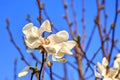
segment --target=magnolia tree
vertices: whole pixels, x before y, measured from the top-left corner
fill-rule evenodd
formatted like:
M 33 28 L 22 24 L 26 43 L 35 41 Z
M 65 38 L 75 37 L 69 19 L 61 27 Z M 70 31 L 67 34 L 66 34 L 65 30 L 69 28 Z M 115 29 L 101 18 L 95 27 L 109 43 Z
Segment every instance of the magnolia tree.
M 120 11 L 119 7 L 120 3 L 118 0 L 112 1 L 115 3 L 108 5 L 106 1 L 107 0 L 96 0 L 96 10 L 97 12 L 95 16 L 91 16 L 95 19 L 90 22 L 94 22 L 94 26 L 88 26 L 86 22 L 88 18 L 84 15 L 91 15 L 88 13 L 86 13 L 86 9 L 89 10 L 91 9 L 85 7 L 85 0 L 81 0 L 81 10 L 81 14 L 77 14 L 78 10 L 77 5 L 74 0 L 72 0 L 68 2 L 65 0 L 61 1 L 65 12 L 64 15 L 66 16 L 61 17 L 65 22 L 66 20 L 67 25 L 64 25 L 69 28 L 67 30 L 60 28 L 63 30 L 57 30 L 57 26 L 55 27 L 56 23 L 53 23 L 51 18 L 50 17 L 49 12 L 47 13 L 46 5 L 45 5 L 44 1 L 36 0 L 39 12 L 39 14 L 37 19 L 39 23 L 40 27 L 39 26 L 35 26 L 30 17 L 33 15 L 28 15 L 26 21 L 27 19 L 28 23 L 24 25 L 22 31 L 24 35 L 23 36 L 23 40 L 26 47 L 26 52 L 28 53 L 23 53 L 15 41 L 12 36 L 12 31 L 11 33 L 9 25 L 9 21 L 8 19 L 6 20 L 7 24 L 7 30 L 11 39 L 11 42 L 15 47 L 18 51 L 21 57 L 23 62 L 25 62 L 26 67 L 22 70 L 15 74 L 15 79 L 19 78 L 19 80 L 20 80 L 24 77 L 29 77 L 26 79 L 33 80 L 102 80 L 120 80 L 120 49 L 119 42 L 120 38 L 116 36 L 120 35 L 116 30 L 117 28 L 118 30 L 120 25 L 118 19 Z M 31 55 L 32 57 L 35 62 L 35 64 L 29 63 L 24 55 L 24 54 Z M 114 6 L 115 13 L 111 14 L 107 13 L 107 8 L 112 5 Z M 110 15 L 114 15 L 113 20 L 112 18 L 112 23 L 107 23 Z M 80 15 L 82 20 L 78 22 L 78 17 L 80 17 Z M 40 54 L 36 56 L 35 53 Z M 56 66 L 57 70 L 53 68 Z M 15 68 L 16 66 L 16 62 L 15 62 Z M 72 14 L 69 13 L 72 11 Z M 70 9 L 69 11 L 69 7 L 71 7 Z M 97 34 L 97 36 L 93 35 Z M 97 41 L 97 45 L 96 43 L 95 41 Z M 67 5 L 70 4 L 72 5 Z M 71 18 L 72 15 L 72 20 Z M 62 66 L 64 67 L 59 67 Z

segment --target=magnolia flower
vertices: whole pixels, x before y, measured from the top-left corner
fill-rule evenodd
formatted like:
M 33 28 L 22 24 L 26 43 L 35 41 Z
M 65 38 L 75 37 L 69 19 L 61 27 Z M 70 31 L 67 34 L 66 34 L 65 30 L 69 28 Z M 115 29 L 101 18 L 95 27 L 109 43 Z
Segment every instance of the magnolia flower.
M 37 27 L 32 24 L 34 23 L 29 23 L 25 25 L 23 29 L 23 33 L 25 34 L 25 42 L 28 48 L 33 49 L 37 48 L 41 45 L 43 40 L 44 40 L 42 36 L 42 33 L 46 31 L 49 32 L 51 32 L 51 28 L 50 23 L 47 19 L 46 21 L 44 21 L 40 28 Z
M 95 70 L 95 75 L 97 78 L 103 78 L 103 80 L 119 80 L 120 79 L 120 76 L 119 75 L 120 75 L 119 71 L 120 69 L 118 68 L 118 65 L 119 63 L 116 62 L 120 60 L 118 60 L 119 58 L 116 58 L 116 61 L 114 61 L 114 67 L 113 68 L 107 68 L 108 65 L 108 62 L 107 59 L 105 57 L 103 58 L 102 64 L 99 63 L 99 61 L 95 67 L 95 69 L 96 69 L 97 66 L 98 71 Z M 118 57 L 118 56 L 115 56 Z M 100 71 L 98 72 L 98 71 Z M 118 76 L 118 77 L 117 76 Z
M 98 78 L 102 78 L 104 76 L 105 77 L 106 76 L 106 72 L 108 64 L 108 62 L 106 58 L 104 57 L 102 61 L 102 64 L 99 63 L 99 61 L 95 67 L 95 72 L 94 72 L 96 77 Z M 97 68 L 99 72 L 96 71 L 96 66 Z
M 52 59 L 55 61 L 61 62 L 65 62 L 67 60 L 63 58 L 65 53 L 66 54 L 72 55 L 72 54 L 71 50 L 74 46 L 75 48 L 76 42 L 72 40 L 70 41 L 68 41 L 69 36 L 68 32 L 63 30 L 64 31 L 59 31 L 58 33 L 54 34 L 52 34 L 46 38 L 42 37 L 42 33 L 46 31 L 49 32 L 51 32 L 51 28 L 50 23 L 47 19 L 45 22 L 44 21 L 40 28 L 38 28 L 31 23 L 30 23 L 24 26 L 26 27 L 23 28 L 23 32 L 25 35 L 25 42 L 28 48 L 31 49 L 38 49 L 42 47 L 43 49 L 41 50 L 45 50 L 49 55 L 52 55 Z
M 70 41 L 68 41 L 69 36 L 67 31 L 63 31 L 65 30 L 61 31 L 55 34 L 52 34 L 46 38 L 49 40 L 49 44 L 45 45 L 47 44 L 43 44 L 43 46 L 48 53 L 52 55 L 53 62 L 54 61 L 63 62 L 67 61 L 63 58 L 65 53 L 66 54 L 72 55 L 72 52 L 70 51 L 74 46 L 75 48 L 76 42 L 72 40 Z

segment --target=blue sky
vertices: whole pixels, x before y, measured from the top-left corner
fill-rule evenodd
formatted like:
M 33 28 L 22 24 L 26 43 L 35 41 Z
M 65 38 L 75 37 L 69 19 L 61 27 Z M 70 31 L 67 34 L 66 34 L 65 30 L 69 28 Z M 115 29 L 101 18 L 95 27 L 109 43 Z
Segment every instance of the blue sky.
M 17 73 L 19 72 L 26 66 L 22 60 L 21 62 L 20 56 L 18 52 L 15 48 L 10 42 L 10 38 L 6 29 L 6 25 L 5 20 L 7 17 L 10 21 L 10 29 L 12 32 L 14 39 L 18 46 L 20 46 L 21 49 L 28 61 L 29 62 L 33 65 L 36 65 L 33 63 L 35 63 L 30 54 L 26 52 L 25 46 L 24 46 L 22 38 L 23 36 L 22 29 L 24 26 L 24 25 L 28 23 L 25 19 L 26 19 L 27 14 L 30 14 L 32 22 L 35 24 L 33 25 L 39 26 L 39 24 L 37 20 L 36 19 L 38 15 L 38 9 L 37 4 L 35 0 L 0 0 L 0 26 L 1 24 L 0 31 L 1 29 L 0 33 L 1 37 L 0 38 L 1 45 L 0 49 L 1 53 L 0 60 L 0 67 L 1 65 L 0 72 L 0 79 L 3 80 L 13 80 L 13 74 L 14 64 L 13 64 L 15 59 L 17 58 L 18 59 L 17 66 Z M 69 30 L 65 20 L 63 19 L 64 13 L 65 15 L 63 7 L 62 0 L 43 0 L 41 1 L 45 2 L 45 7 L 47 12 L 56 28 L 60 31 L 61 30 L 67 30 L 69 33 Z M 86 27 L 87 37 L 89 37 L 92 29 L 94 25 L 94 19 L 97 14 L 96 0 L 86 0 L 85 3 L 86 12 L 85 13 L 86 23 Z M 115 9 L 115 1 L 113 0 L 106 2 L 106 11 L 108 15 L 107 28 L 110 28 L 110 26 L 114 19 Z M 92 41 L 91 46 L 88 51 L 87 55 L 91 60 L 91 56 L 93 56 L 95 51 L 97 50 L 100 45 L 100 38 L 97 36 L 99 35 L 97 29 L 94 35 L 94 39 Z M 79 27 L 79 34 L 82 35 L 82 26 L 81 21 L 82 15 L 81 10 L 82 12 L 82 5 L 81 0 L 75 0 L 75 6 L 77 14 L 78 25 Z M 61 76 L 63 76 L 64 75 L 62 71 L 63 69 L 63 65 L 60 63 L 54 62 L 53 69 L 55 70 L 52 70 Z M 119 39 L 120 33 L 120 23 L 118 23 L 119 20 L 120 22 L 120 16 L 118 16 L 118 18 L 117 22 L 115 38 L 118 39 L 118 44 L 119 48 L 120 42 L 119 43 L 120 37 Z M 67 76 L 69 76 L 73 75 L 73 77 L 75 80 L 79 79 L 75 76 L 78 76 L 76 71 L 72 68 L 69 65 L 68 67 L 68 72 L 71 73 Z M 71 9 L 71 0 L 67 0 L 70 17 L 70 20 L 73 21 L 73 17 Z M 75 60 L 73 57 L 69 56 L 67 56 L 68 61 L 70 58 L 71 63 L 75 64 Z M 99 61 L 101 62 L 102 56 L 98 55 L 96 59 L 95 57 L 95 63 Z M 19 78 L 16 80 L 22 80 L 29 79 L 30 74 L 24 78 Z M 101 19 L 101 24 L 103 24 L 104 20 L 102 16 Z M 117 50 L 113 52 L 114 55 L 117 54 Z M 38 53 L 36 50 L 35 53 L 38 57 Z M 86 63 L 85 65 L 83 60 L 83 64 L 86 68 Z M 101 13 L 101 17 L 103 14 L 103 10 Z M 86 39 L 86 43 L 87 41 L 89 39 Z M 46 76 L 48 78 L 49 78 L 47 74 Z M 61 72 L 58 72 L 58 70 L 59 70 Z M 40 57 L 37 58 L 41 59 Z M 61 70 L 58 69 L 62 69 L 62 70 Z M 74 75 L 73 73 L 74 71 Z

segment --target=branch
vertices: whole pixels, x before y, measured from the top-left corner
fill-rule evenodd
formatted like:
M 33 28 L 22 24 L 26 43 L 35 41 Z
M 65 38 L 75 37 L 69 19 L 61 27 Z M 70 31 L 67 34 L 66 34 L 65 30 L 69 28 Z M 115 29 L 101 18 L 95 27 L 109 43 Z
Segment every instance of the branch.
M 10 37 L 10 39 L 11 43 L 12 43 L 19 53 L 21 57 L 21 58 L 25 63 L 25 65 L 26 63 L 29 67 L 30 65 L 24 57 L 24 56 L 20 48 L 15 42 L 13 38 L 12 34 L 9 27 L 10 25 L 10 23 L 8 19 L 6 19 L 6 24 L 7 24 L 6 28 Z

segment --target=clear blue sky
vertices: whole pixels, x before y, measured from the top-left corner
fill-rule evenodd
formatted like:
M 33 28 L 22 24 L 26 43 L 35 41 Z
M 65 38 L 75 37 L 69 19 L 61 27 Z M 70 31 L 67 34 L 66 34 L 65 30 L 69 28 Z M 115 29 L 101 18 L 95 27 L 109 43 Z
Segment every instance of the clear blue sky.
M 38 15 L 38 9 L 37 5 L 36 0 L 0 0 L 0 37 L 0 53 L 1 51 L 0 60 L 0 80 L 13 80 L 13 74 L 14 64 L 13 64 L 16 57 L 18 59 L 17 68 L 17 73 L 18 73 L 26 66 L 23 61 L 20 60 L 20 56 L 18 52 L 10 42 L 10 38 L 7 31 L 6 30 L 6 25 L 5 20 L 7 17 L 10 21 L 10 30 L 11 30 L 15 41 L 20 47 L 25 56 L 29 62 L 33 65 L 34 65 L 34 61 L 33 61 L 31 56 L 27 53 L 22 39 L 23 35 L 22 30 L 23 26 L 28 23 L 25 19 L 26 19 L 27 14 L 30 14 L 32 22 L 37 26 L 39 26 L 39 24 L 37 20 L 36 19 Z M 56 28 L 59 30 L 67 30 L 69 33 L 69 30 L 65 20 L 63 18 L 64 14 L 63 3 L 62 5 L 62 0 L 41 0 L 46 3 L 45 4 L 47 12 Z M 97 13 L 96 1 L 94 0 L 85 0 L 85 2 L 86 14 L 85 12 L 86 23 L 87 37 L 89 37 L 94 24 L 94 19 Z M 115 10 L 115 0 L 107 1 L 109 0 L 107 0 L 106 9 L 108 16 L 107 28 L 110 28 L 111 22 L 113 22 L 114 18 Z M 92 47 L 88 49 L 87 57 L 88 55 L 90 60 L 92 55 L 93 57 L 93 53 L 96 51 L 100 44 L 100 37 L 99 39 L 98 34 L 97 30 L 96 30 L 93 41 L 92 41 L 91 45 Z M 77 14 L 77 18 L 79 27 L 79 34 L 82 35 L 82 30 L 81 25 L 82 27 L 81 21 L 82 15 L 81 13 L 82 9 L 81 0 L 75 0 L 75 6 Z M 59 70 L 63 67 L 62 64 L 54 62 L 53 69 L 53 71 L 61 75 L 59 76 L 63 76 L 63 72 L 62 72 Z M 69 76 L 73 75 L 74 80 L 75 80 L 79 79 L 75 76 L 78 76 L 77 73 L 73 68 L 69 67 L 67 68 L 69 68 L 68 72 L 71 73 L 67 76 Z M 120 40 L 120 23 L 117 22 L 115 38 Z M 70 17 L 71 21 L 73 21 L 73 17 L 71 9 L 71 0 L 67 0 L 69 8 Z M 102 56 L 99 55 L 94 61 L 95 63 L 99 61 L 101 62 Z M 25 80 L 29 79 L 30 74 L 24 78 L 19 78 L 16 80 Z M 70 59 L 70 60 L 68 59 L 73 57 L 71 57 L 67 56 L 67 58 L 71 63 L 75 63 L 75 61 L 74 59 Z M 102 25 L 104 21 L 102 17 L 101 20 Z M 120 15 L 118 18 L 118 21 L 120 21 Z M 114 50 L 114 54 L 117 54 L 116 50 L 115 52 Z M 83 63 L 85 67 L 86 64 Z M 120 45 L 120 42 L 117 44 Z M 49 77 L 46 74 L 47 78 Z M 37 50 L 36 53 L 37 54 L 38 54 Z M 58 70 L 60 71 L 60 72 L 58 72 Z M 103 13 L 102 11 L 101 13 Z M 73 73 L 74 72 L 74 75 Z

